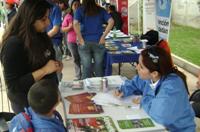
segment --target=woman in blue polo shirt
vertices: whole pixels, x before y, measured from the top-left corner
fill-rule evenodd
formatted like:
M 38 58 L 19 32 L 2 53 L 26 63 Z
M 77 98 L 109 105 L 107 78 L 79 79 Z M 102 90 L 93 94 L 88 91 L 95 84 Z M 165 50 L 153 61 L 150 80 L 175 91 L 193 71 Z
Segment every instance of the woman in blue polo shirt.
M 78 40 L 79 44 L 79 52 L 81 59 L 81 63 L 83 67 L 82 79 L 88 78 L 91 77 L 91 69 L 94 69 L 95 75 L 99 77 L 103 76 L 103 61 L 105 50 L 104 46 L 105 42 L 105 38 L 106 36 L 112 28 L 114 24 L 114 22 L 110 15 L 102 8 L 95 3 L 95 0 L 83 0 L 82 5 L 76 10 L 74 18 L 74 28 L 77 35 Z M 102 26 L 104 23 L 108 23 L 107 28 L 106 26 L 105 32 Z M 92 57 L 94 60 L 94 68 L 92 68 Z
M 143 96 L 141 100 L 141 105 L 148 115 L 157 122 L 164 125 L 170 132 L 195 132 L 194 112 L 189 102 L 187 86 L 186 79 L 185 75 L 176 68 L 174 67 L 172 62 L 171 55 L 162 48 L 154 46 L 142 51 L 139 58 L 139 62 L 137 66 L 138 75 L 131 80 L 126 80 L 119 90 L 115 92 L 116 96 L 124 97 L 135 94 L 140 94 Z

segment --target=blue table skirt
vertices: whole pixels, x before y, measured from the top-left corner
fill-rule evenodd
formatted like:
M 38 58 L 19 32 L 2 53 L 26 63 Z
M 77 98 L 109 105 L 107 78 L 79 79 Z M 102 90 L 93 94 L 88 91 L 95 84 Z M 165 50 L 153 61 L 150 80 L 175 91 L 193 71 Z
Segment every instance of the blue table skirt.
M 112 64 L 115 63 L 126 63 L 137 62 L 139 57 L 139 54 L 135 53 L 131 54 L 112 54 L 108 52 L 110 51 L 106 51 L 106 53 L 104 58 L 105 64 L 104 62 L 105 66 L 105 76 L 113 75 L 112 74 Z M 117 42 L 116 40 L 115 45 L 119 47 L 119 50 L 117 51 L 127 50 L 126 48 L 122 46 L 122 42 L 118 41 Z M 139 42 L 135 43 L 132 43 L 132 46 L 136 46 L 140 47 L 141 45 L 141 43 Z

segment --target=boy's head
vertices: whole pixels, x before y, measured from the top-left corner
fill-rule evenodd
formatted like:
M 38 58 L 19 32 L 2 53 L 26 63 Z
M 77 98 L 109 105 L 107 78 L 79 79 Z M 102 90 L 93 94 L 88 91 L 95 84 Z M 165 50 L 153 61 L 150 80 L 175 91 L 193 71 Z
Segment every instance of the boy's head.
M 39 114 L 47 114 L 58 104 L 60 97 L 58 88 L 58 84 L 54 81 L 49 79 L 43 79 L 33 84 L 28 93 L 28 100 L 29 104 L 34 111 Z

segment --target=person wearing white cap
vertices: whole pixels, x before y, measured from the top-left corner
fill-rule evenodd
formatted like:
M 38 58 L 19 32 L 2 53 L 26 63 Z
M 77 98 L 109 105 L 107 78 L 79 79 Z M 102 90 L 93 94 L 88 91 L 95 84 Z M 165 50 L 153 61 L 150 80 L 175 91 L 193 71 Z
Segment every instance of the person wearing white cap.
M 92 73 L 92 69 L 94 69 L 95 75 L 95 76 L 100 77 L 104 76 L 103 69 L 103 64 L 105 49 L 104 45 L 105 43 L 105 38 L 106 36 L 112 28 L 114 24 L 114 22 L 112 18 L 106 11 L 106 10 L 96 4 L 95 0 L 83 0 L 81 5 L 76 11 L 74 17 L 74 28 L 77 35 L 78 40 L 79 44 L 79 52 L 81 59 L 81 63 L 83 67 L 82 75 L 82 79 L 88 78 L 91 77 Z M 105 32 L 102 25 L 107 22 L 108 23 L 107 28 L 106 26 Z M 92 68 L 92 58 L 94 61 L 94 68 Z
M 80 80 L 81 78 L 81 70 L 80 57 L 78 51 L 78 46 L 76 42 L 77 38 L 76 40 L 76 34 L 73 28 L 73 15 L 76 10 L 79 6 L 80 5 L 80 1 L 78 0 L 69 0 L 68 5 L 69 3 L 70 11 L 66 16 L 65 16 L 63 21 L 62 24 L 62 32 L 67 33 L 67 36 L 64 37 L 67 37 L 67 44 L 70 51 L 72 55 L 75 67 L 75 73 L 76 78 L 73 80 Z

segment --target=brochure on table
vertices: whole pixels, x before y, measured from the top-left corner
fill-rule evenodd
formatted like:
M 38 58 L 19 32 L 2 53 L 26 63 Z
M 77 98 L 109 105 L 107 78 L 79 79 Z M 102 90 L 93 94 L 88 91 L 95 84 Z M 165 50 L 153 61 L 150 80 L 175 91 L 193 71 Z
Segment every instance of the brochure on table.
M 115 125 L 114 124 L 113 120 L 108 116 L 100 116 L 102 117 L 98 117 L 82 118 L 78 118 L 68 119 L 67 122 L 67 127 L 69 132 L 78 132 L 82 131 L 87 132 L 118 132 L 118 131 Z
M 107 34 L 108 35 L 104 38 L 106 39 L 113 38 L 113 37 L 120 38 L 126 38 L 131 37 L 125 34 L 119 30 L 114 30 L 116 31 L 112 30 Z

